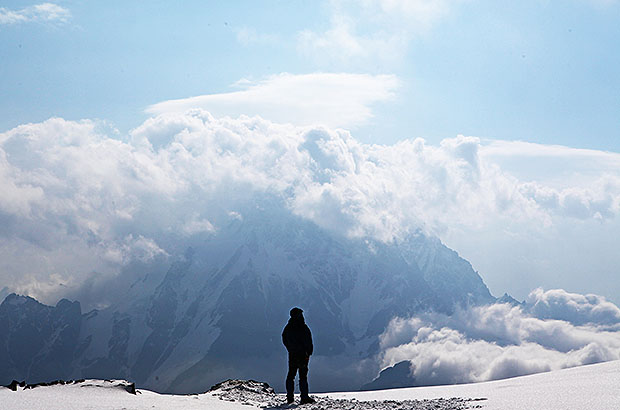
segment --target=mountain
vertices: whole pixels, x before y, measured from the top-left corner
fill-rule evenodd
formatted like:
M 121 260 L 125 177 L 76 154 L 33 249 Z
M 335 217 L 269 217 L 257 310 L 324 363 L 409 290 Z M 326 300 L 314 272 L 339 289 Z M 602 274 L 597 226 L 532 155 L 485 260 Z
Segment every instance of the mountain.
M 79 356 L 80 352 L 79 336 L 82 319 L 80 304 L 63 299 L 54 307 L 46 306 L 29 297 L 9 294 L 0 306 L 0 380 L 4 381 L 31 379 L 42 381 L 57 378 L 67 378 L 73 371 L 74 357 Z
M 104 309 L 81 313 L 79 303 L 61 300 L 56 307 L 45 306 L 30 298 L 10 294 L 0 306 L 0 383 L 5 384 L 16 378 L 34 382 L 57 378 L 125 378 L 136 382 L 138 386 L 164 392 L 188 393 L 202 391 L 225 378 L 250 378 L 267 381 L 277 389 L 282 388 L 286 367 L 286 353 L 279 338 L 291 307 L 300 306 L 313 333 L 315 352 L 311 362 L 310 380 L 313 390 L 355 389 L 370 381 L 379 371 L 372 357 L 379 351 L 378 338 L 392 318 L 429 310 L 450 313 L 455 305 L 491 303 L 495 300 L 471 265 L 436 239 L 417 231 L 402 240 L 386 243 L 366 238 L 353 239 L 340 236 L 292 213 L 281 206 L 255 206 L 245 210 L 240 217 L 232 217 L 212 235 L 192 239 L 183 253 L 170 258 L 169 268 L 161 275 L 156 268 L 129 285 L 118 302 Z
M 406 360 L 395 364 L 382 370 L 377 377 L 373 381 L 362 386 L 362 390 L 380 390 L 404 387 L 411 387 L 415 386 L 415 379 L 412 375 L 410 361 Z

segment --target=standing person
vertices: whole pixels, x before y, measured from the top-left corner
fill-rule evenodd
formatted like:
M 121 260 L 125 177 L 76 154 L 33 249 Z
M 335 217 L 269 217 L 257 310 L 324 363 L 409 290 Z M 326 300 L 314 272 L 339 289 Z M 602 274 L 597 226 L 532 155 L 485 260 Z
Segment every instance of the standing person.
M 309 397 L 307 377 L 309 358 L 313 351 L 313 346 L 311 332 L 305 322 L 302 309 L 295 307 L 290 310 L 290 318 L 282 333 L 282 340 L 288 352 L 289 356 L 288 364 L 289 366 L 286 381 L 287 401 L 288 405 L 294 402 L 294 381 L 297 371 L 299 371 L 299 385 L 301 396 L 301 404 L 315 403 L 315 400 Z

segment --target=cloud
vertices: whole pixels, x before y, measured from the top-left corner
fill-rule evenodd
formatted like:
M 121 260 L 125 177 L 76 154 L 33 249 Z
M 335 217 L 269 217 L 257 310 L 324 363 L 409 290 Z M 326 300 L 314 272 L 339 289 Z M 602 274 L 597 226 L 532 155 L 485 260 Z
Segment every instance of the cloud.
M 16 24 L 33 22 L 44 23 L 65 23 L 71 18 L 71 14 L 69 10 L 53 3 L 43 3 L 16 10 L 11 10 L 0 6 L 0 24 Z
M 613 152 L 577 148 L 555 145 L 546 145 L 521 141 L 510 141 L 494 140 L 492 141 L 483 141 L 480 151 L 480 155 L 499 164 L 503 167 L 520 176 L 529 175 L 533 178 L 545 178 L 548 182 L 554 177 L 556 186 L 566 181 L 566 176 L 574 177 L 578 174 L 584 174 L 589 177 L 597 173 L 615 173 L 620 167 L 620 154 Z M 528 167 L 511 167 L 511 164 L 521 163 L 528 161 Z M 571 184 L 580 183 L 572 178 Z M 570 169 L 565 165 L 570 163 Z
M 522 141 L 515 141 L 493 140 L 485 144 L 482 150 L 484 155 L 493 156 L 512 156 L 535 157 L 554 157 L 566 159 L 574 159 L 596 161 L 602 161 L 612 166 L 620 167 L 620 154 L 611 152 L 588 149 L 576 148 L 558 145 L 546 145 Z
M 134 237 L 133 234 L 129 234 L 121 241 L 109 244 L 106 248 L 104 257 L 115 263 L 126 265 L 130 262 L 136 260 L 143 262 L 148 262 L 154 259 L 158 256 L 168 256 L 167 252 L 160 248 L 154 240 L 150 238 L 146 238 L 141 235 Z
M 552 319 L 563 320 L 578 325 L 594 324 L 595 325 L 615 325 L 620 324 L 620 309 L 614 304 L 608 301 L 603 297 L 592 294 L 583 295 L 574 293 L 570 293 L 560 289 L 545 291 L 539 288 L 530 293 L 528 299 L 528 303 L 530 307 L 530 312 L 537 317 L 543 319 Z
M 370 0 L 362 2 L 343 0 L 327 2 L 330 15 L 330 26 L 324 31 L 315 31 L 307 29 L 298 32 L 298 52 L 315 59 L 330 62 L 336 61 L 343 62 L 381 61 L 385 63 L 398 63 L 406 53 L 410 42 L 413 37 L 428 30 L 441 19 L 446 16 L 458 1 L 436 0 Z
M 206 219 L 201 219 L 198 214 L 199 213 L 194 213 L 190 219 L 184 224 L 182 229 L 184 233 L 190 236 L 199 233 L 215 233 L 216 229 L 210 221 Z
M 169 112 L 182 112 L 194 108 L 205 109 L 217 116 L 259 115 L 264 118 L 278 122 L 288 122 L 298 125 L 323 125 L 331 127 L 354 127 L 367 122 L 372 118 L 371 105 L 392 99 L 400 81 L 394 75 L 384 75 L 320 73 L 297 75 L 283 73 L 255 83 L 241 82 L 237 85 L 244 90 L 227 93 L 205 95 L 182 99 L 165 101 L 152 105 L 145 110 L 153 115 Z
M 70 286 L 78 287 L 94 273 L 112 279 L 132 263 L 163 259 L 178 253 L 186 241 L 212 235 L 233 218 L 243 218 L 242 205 L 259 194 L 277 197 L 293 212 L 339 234 L 358 237 L 368 236 L 387 241 L 398 240 L 419 227 L 443 237 L 459 231 L 486 256 L 496 254 L 488 248 L 508 235 L 505 230 L 514 225 L 523 230 L 527 244 L 538 231 L 550 232 L 582 221 L 595 239 L 600 229 L 612 229 L 620 211 L 620 176 L 617 171 L 589 177 L 588 184 L 558 188 L 539 182 L 524 181 L 506 172 L 485 153 L 485 143 L 475 137 L 460 136 L 445 139 L 438 146 L 428 145 L 423 139 L 405 140 L 392 145 L 363 144 L 343 129 L 275 123 L 258 117 L 218 118 L 203 110 L 195 109 L 185 112 L 170 111 L 150 118 L 124 137 L 98 121 L 69 121 L 56 117 L 40 123 L 22 125 L 0 134 L 0 209 L 0 285 L 52 302 Z M 554 242 L 585 249 L 582 235 L 573 238 L 559 233 Z M 497 253 L 496 269 L 501 275 L 511 255 L 521 255 L 523 250 Z M 580 256 L 613 261 L 615 253 L 604 247 Z M 475 233 L 481 226 L 496 229 L 485 243 Z M 538 269 L 550 270 L 563 259 L 552 255 Z
M 236 38 L 239 43 L 245 46 L 260 44 L 275 44 L 280 41 L 278 35 L 270 34 L 260 33 L 256 31 L 256 29 L 249 27 L 242 27 L 236 30 Z
M 527 306 L 512 306 L 508 304 L 500 304 L 478 307 L 457 311 L 452 317 L 430 313 L 409 319 L 395 318 L 380 338 L 382 351 L 380 358 L 383 368 L 408 359 L 411 363 L 412 373 L 418 385 L 449 384 L 492 380 L 611 360 L 620 359 L 620 309 L 600 296 L 571 294 L 562 290 L 545 291 L 538 289 L 531 293 Z M 541 309 L 540 305 L 549 306 L 549 300 L 553 301 L 554 309 Z

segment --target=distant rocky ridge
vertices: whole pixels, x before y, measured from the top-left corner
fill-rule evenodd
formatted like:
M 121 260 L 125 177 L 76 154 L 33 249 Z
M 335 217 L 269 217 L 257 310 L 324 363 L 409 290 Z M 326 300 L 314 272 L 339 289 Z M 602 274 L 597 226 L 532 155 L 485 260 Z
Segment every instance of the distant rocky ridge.
M 73 302 L 63 299 L 54 307 L 43 305 L 32 298 L 10 294 L 0 306 L 0 384 L 6 384 L 14 379 L 31 379 L 37 382 L 69 378 L 74 372 L 74 358 L 80 356 L 82 346 L 79 342 L 80 332 L 83 318 L 79 302 Z
M 394 365 L 383 369 L 373 381 L 362 386 L 362 390 L 381 390 L 395 388 L 412 387 L 416 385 L 414 376 L 412 374 L 411 367 L 411 363 L 408 359 L 397 363 Z
M 209 386 L 225 378 L 254 378 L 281 387 L 286 366 L 286 354 L 280 340 L 280 334 L 292 306 L 302 306 L 313 333 L 316 349 L 312 360 L 310 377 L 313 390 L 356 389 L 371 380 L 379 371 L 373 358 L 378 352 L 378 338 L 392 318 L 429 310 L 450 313 L 455 305 L 477 305 L 496 301 L 468 262 L 437 240 L 418 231 L 399 241 L 385 243 L 367 238 L 353 239 L 340 237 L 279 207 L 255 207 L 208 238 L 193 242 L 184 254 L 173 258 L 165 275 L 148 274 L 128 287 L 120 302 L 105 309 L 82 313 L 79 303 L 63 299 L 54 307 L 44 305 L 31 298 L 10 294 L 0 306 L 0 384 L 8 384 L 12 379 L 39 381 L 74 378 L 124 378 L 134 381 L 141 387 L 163 392 L 187 393 L 204 391 Z

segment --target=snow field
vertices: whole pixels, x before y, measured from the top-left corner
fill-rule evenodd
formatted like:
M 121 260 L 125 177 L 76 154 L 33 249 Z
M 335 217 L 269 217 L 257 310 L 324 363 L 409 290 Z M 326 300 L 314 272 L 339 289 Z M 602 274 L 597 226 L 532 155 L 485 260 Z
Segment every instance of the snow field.
M 508 410 L 620 410 L 620 360 L 503 380 L 472 384 L 410 388 L 361 392 L 328 393 L 313 395 L 318 402 L 312 405 L 286 405 L 284 394 L 275 394 L 267 384 L 248 381 L 226 381 L 217 390 L 197 395 L 166 395 L 139 389 L 135 395 L 128 393 L 121 381 L 87 380 L 81 383 L 38 387 L 31 389 L 20 388 L 15 392 L 7 388 L 0 388 L 0 409 L 5 410 L 148 410 L 156 409 L 169 410 L 208 410 L 281 409 L 296 408 L 307 410 L 461 410 L 469 409 Z

